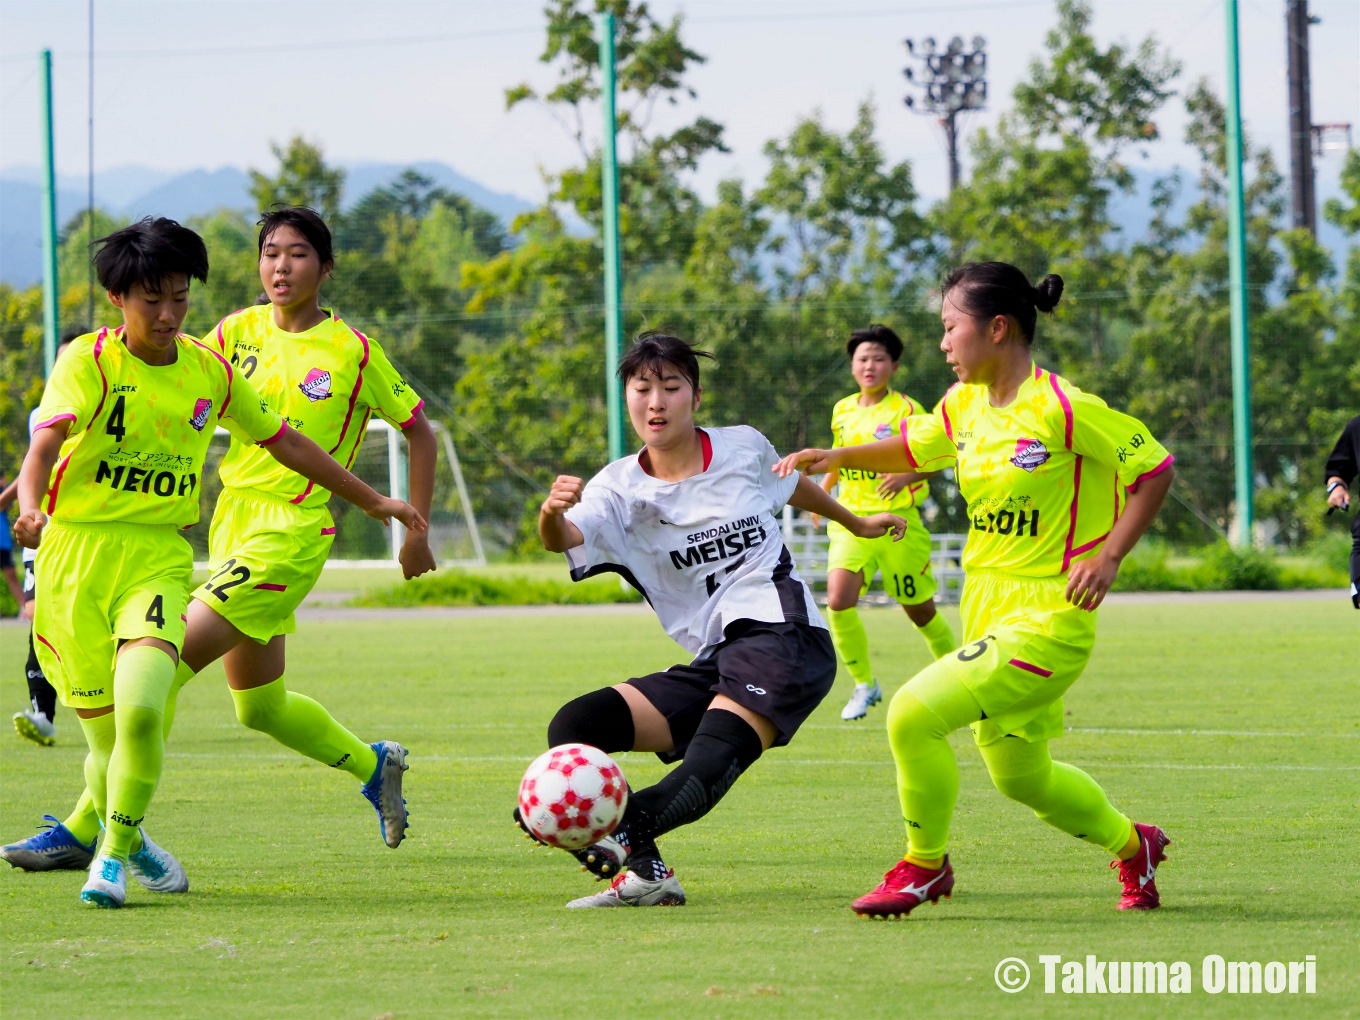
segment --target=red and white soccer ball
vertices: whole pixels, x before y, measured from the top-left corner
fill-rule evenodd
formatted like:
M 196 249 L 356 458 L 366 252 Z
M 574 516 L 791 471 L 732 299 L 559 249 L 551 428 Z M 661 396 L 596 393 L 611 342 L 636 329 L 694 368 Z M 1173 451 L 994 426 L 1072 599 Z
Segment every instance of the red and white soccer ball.
M 610 834 L 622 820 L 627 802 L 627 787 L 620 767 L 604 752 L 587 744 L 564 744 L 550 749 L 528 766 L 520 785 L 519 802 L 521 818 L 530 831 L 545 843 L 568 850 L 581 849 Z

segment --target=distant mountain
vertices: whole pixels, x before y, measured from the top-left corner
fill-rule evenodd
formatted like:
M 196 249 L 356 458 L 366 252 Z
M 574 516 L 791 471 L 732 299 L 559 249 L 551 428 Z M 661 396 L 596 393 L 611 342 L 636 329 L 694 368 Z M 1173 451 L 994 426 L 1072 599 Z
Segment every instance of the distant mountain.
M 235 167 L 171 173 L 131 164 L 95 174 L 95 204 L 119 216 L 163 215 L 182 220 L 221 209 L 252 209 L 247 172 Z M 41 176 L 36 168 L 20 166 L 0 169 L 0 281 L 24 287 L 41 280 Z M 348 165 L 343 205 L 347 209 L 375 188 L 389 184 L 411 167 L 448 190 L 460 194 L 499 217 L 508 226 L 517 215 L 534 207 L 532 202 L 510 193 L 497 192 L 437 161 L 423 161 L 410 164 L 366 162 Z M 59 227 L 87 205 L 86 178 L 58 175 L 57 216 Z

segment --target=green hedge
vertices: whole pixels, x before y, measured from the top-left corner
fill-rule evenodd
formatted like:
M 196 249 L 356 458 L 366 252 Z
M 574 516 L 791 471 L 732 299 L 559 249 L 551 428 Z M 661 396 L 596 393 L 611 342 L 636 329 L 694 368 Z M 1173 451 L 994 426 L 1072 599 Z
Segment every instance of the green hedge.
M 615 574 L 576 583 L 516 576 L 495 578 L 461 570 L 440 570 L 436 574 L 367 591 L 348 604 L 356 606 L 403 607 L 418 606 L 549 605 L 641 602 L 641 596 L 631 587 L 625 589 Z
M 1113 591 L 1190 591 L 1277 590 L 1345 587 L 1349 582 L 1345 572 L 1324 562 L 1296 564 L 1283 563 L 1273 556 L 1255 550 L 1237 551 L 1223 543 L 1211 548 L 1198 563 L 1187 565 L 1170 565 L 1166 548 L 1155 546 L 1137 551 L 1124 562 L 1113 587 Z

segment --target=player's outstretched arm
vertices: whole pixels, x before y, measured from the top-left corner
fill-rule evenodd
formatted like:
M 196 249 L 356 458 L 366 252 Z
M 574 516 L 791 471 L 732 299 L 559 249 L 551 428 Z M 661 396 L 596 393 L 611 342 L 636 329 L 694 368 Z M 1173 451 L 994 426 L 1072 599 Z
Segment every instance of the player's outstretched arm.
M 797 469 L 807 474 L 817 474 L 847 468 L 854 468 L 882 472 L 907 472 L 913 470 L 913 465 L 909 462 L 901 438 L 892 437 L 872 443 L 831 449 L 810 448 L 785 456 L 772 468 L 779 477 L 787 477 Z
M 840 524 L 853 534 L 863 538 L 878 538 L 890 532 L 894 535 L 894 541 L 900 540 L 907 525 L 905 520 L 893 514 L 884 513 L 862 517 L 855 514 L 843 506 L 806 475 L 801 475 L 798 480 L 797 485 L 788 502 L 796 508 L 805 510 Z
M 41 509 L 42 499 L 47 490 L 52 470 L 60 455 L 60 450 L 69 430 L 70 422 L 63 420 L 38 430 L 33 436 L 18 479 L 18 493 L 20 512 L 13 529 L 15 539 L 24 547 L 34 549 L 38 548 L 47 518 Z
M 580 529 L 564 516 L 567 511 L 580 502 L 584 484 L 580 477 L 562 475 L 557 477 L 540 510 L 538 526 L 541 540 L 546 550 L 560 553 L 584 544 L 584 537 Z
M 369 516 L 386 522 L 394 516 L 411 531 L 425 532 L 427 521 L 412 505 L 400 500 L 384 497 L 346 469 L 312 441 L 296 430 L 287 427 L 276 441 L 264 448 L 283 465 L 357 506 Z
M 1174 468 L 1169 467 L 1164 471 L 1141 482 L 1136 490 L 1129 495 L 1125 509 L 1098 553 L 1089 559 L 1078 561 L 1071 566 L 1066 594 L 1067 601 L 1083 609 L 1094 610 L 1100 605 L 1116 578 L 1121 561 L 1133 548 L 1156 516 L 1171 485 L 1175 473 Z
M 402 431 L 407 440 L 409 453 L 408 486 L 411 504 L 426 521 L 430 520 L 435 476 L 436 440 L 434 433 L 423 411 L 418 411 L 412 420 Z M 411 579 L 436 569 L 435 557 L 429 546 L 428 531 L 408 530 L 399 557 L 405 579 Z

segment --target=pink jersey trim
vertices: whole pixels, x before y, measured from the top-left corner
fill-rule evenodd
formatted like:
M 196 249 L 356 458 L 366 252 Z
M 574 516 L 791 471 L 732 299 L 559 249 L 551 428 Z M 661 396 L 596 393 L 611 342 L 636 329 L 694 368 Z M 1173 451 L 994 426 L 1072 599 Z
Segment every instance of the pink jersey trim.
M 919 470 L 919 466 L 915 460 L 910 449 L 907 435 L 908 425 L 910 417 L 901 419 L 899 429 L 902 439 L 904 449 L 907 460 L 912 470 Z
M 942 419 L 947 436 L 951 441 L 954 441 L 954 437 L 951 420 L 948 414 L 946 405 L 942 402 L 940 407 Z
M 1049 378 L 1050 383 L 1062 406 L 1065 418 L 1065 445 L 1070 451 L 1073 447 L 1074 415 L 1070 401 L 1058 383 L 1057 377 L 1050 373 Z
M 1094 548 L 1104 542 L 1108 537 L 1111 532 L 1106 533 L 1091 541 L 1077 548 L 1071 550 L 1070 557 L 1074 558 Z
M 1082 455 L 1076 455 L 1073 480 L 1074 492 L 1070 509 L 1069 529 L 1065 544 L 1065 549 L 1061 572 L 1066 573 L 1075 554 L 1073 544 L 1077 527 L 1078 509 L 1083 459 Z
M 422 411 L 425 403 L 422 398 L 412 411 L 410 416 L 405 422 L 401 423 L 398 427 L 403 430 L 411 427 L 414 423 L 416 419 Z
M 1034 380 L 1037 381 L 1041 378 L 1041 371 L 1037 363 L 1034 367 Z
M 333 527 L 325 528 L 321 529 L 320 535 L 324 536 L 331 535 L 335 535 L 337 531 L 337 527 L 331 526 Z
M 278 431 L 270 438 L 258 441 L 258 445 L 263 446 L 269 446 L 281 439 L 288 428 L 286 421 L 281 421 Z
M 350 395 L 346 417 L 339 437 L 336 444 L 329 452 L 333 455 L 342 445 L 354 412 L 363 383 L 363 372 L 369 362 L 370 356 L 369 344 L 366 336 L 353 327 L 345 324 L 361 341 L 364 353 L 360 363 L 354 387 Z
M 255 589 L 282 592 L 287 590 L 288 586 L 270 583 L 262 583 L 254 586 Z
M 56 656 L 59 662 L 62 661 L 60 655 L 52 644 L 44 637 L 35 631 L 34 636 Z
M 107 326 L 101 330 L 94 344 L 92 355 L 101 378 L 102 390 L 101 397 L 94 413 L 90 419 L 91 425 L 98 418 L 107 397 L 108 389 L 107 378 L 100 360 L 104 344 L 109 334 Z
M 68 454 L 61 462 L 57 469 L 55 480 L 52 485 L 48 493 L 48 502 L 46 513 L 50 515 L 54 512 L 55 505 L 64 473 L 69 464 L 72 455 Z
M 1137 477 L 1131 485 L 1126 486 L 1126 491 L 1131 493 L 1136 492 L 1141 483 L 1146 480 L 1162 473 L 1172 466 L 1174 462 L 1174 457 L 1168 454 L 1166 458 L 1155 467 Z
M 198 346 L 210 353 L 221 362 L 227 373 L 227 392 L 222 406 L 218 411 L 217 416 L 219 420 L 225 416 L 231 401 L 231 389 L 234 376 L 233 370 L 230 364 L 221 353 L 212 350 L 212 348 L 193 337 L 185 337 Z
M 75 421 L 76 417 L 74 414 L 64 413 L 55 416 L 47 420 L 38 423 L 33 426 L 34 432 L 41 429 L 49 427 L 61 421 L 66 420 Z
M 1053 671 L 1045 669 L 1033 664 L 1017 658 L 1013 658 L 1009 660 L 1009 664 L 1017 668 L 1034 674 L 1044 678 L 1049 678 L 1053 675 Z

